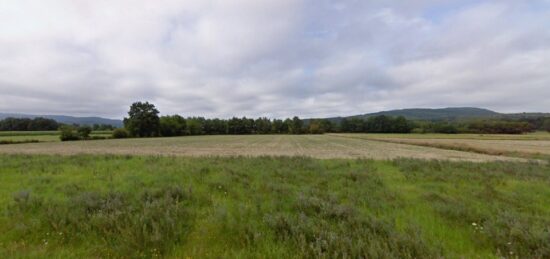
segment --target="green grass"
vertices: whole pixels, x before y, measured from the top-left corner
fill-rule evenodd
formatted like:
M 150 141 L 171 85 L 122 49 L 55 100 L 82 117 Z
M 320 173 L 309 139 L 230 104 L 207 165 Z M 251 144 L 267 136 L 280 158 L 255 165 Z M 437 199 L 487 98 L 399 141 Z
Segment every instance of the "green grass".
M 59 131 L 0 131 L 0 141 L 4 141 L 23 142 L 33 140 L 37 142 L 56 142 L 60 141 L 59 135 Z M 112 136 L 111 135 L 111 131 L 95 131 L 90 136 L 108 137 Z
M 87 155 L 74 156 L 14 155 L 0 155 L 0 258 L 30 258 L 43 257 L 66 258 L 82 257 L 255 258 L 500 258 L 550 258 L 550 188 L 550 166 L 545 164 L 501 162 L 481 163 L 429 161 L 402 159 L 391 161 L 353 160 L 320 160 L 300 157 L 220 158 L 188 158 L 182 157 Z

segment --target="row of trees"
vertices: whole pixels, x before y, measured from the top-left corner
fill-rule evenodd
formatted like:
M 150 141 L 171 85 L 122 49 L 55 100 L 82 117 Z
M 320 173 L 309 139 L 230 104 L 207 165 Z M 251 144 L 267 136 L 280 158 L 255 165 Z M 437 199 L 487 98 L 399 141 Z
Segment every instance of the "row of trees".
M 200 135 L 241 134 L 320 134 L 334 131 L 335 125 L 327 120 L 310 120 L 306 122 L 297 117 L 287 119 L 283 120 L 277 119 L 272 120 L 264 117 L 255 119 L 245 117 L 239 118 L 235 117 L 230 119 L 209 119 L 202 117 L 191 117 L 185 118 L 179 115 L 172 115 L 159 117 L 159 112 L 154 105 L 147 102 L 136 102 L 130 107 L 129 116 L 124 119 L 124 124 L 130 136 L 141 137 L 166 136 Z
M 51 131 L 60 129 L 64 124 L 58 122 L 54 120 L 41 117 L 33 118 L 34 119 L 26 118 L 14 118 L 10 117 L 0 121 L 0 131 Z M 106 124 L 94 124 L 89 127 L 94 131 L 103 131 L 114 130 L 114 126 Z M 70 125 L 76 128 L 81 125 Z M 82 126 L 83 128 L 85 125 Z
M 413 122 L 408 120 L 401 116 L 399 117 L 393 117 L 382 115 L 376 116 L 367 118 L 366 120 L 358 118 L 344 119 L 341 121 L 339 130 L 342 132 L 363 133 L 367 132 L 370 133 L 410 133 L 414 127 Z
M 450 134 L 457 133 L 513 134 L 518 134 L 543 129 L 550 131 L 550 118 L 537 121 L 537 125 L 530 122 L 518 120 L 477 120 L 457 122 L 442 122 L 412 121 L 402 117 L 392 117 L 383 115 L 370 117 L 366 119 L 360 118 L 354 118 L 344 119 L 337 123 L 324 119 L 301 120 L 297 117 L 282 120 L 278 119 L 237 117 L 229 119 L 208 119 L 201 117 L 191 117 L 185 118 L 179 115 L 159 116 L 159 112 L 154 105 L 147 102 L 135 102 L 130 108 L 129 117 L 124 119 L 126 133 L 118 131 L 116 135 L 139 137 L 198 135 L 239 134 L 320 134 L 330 132 L 357 133 L 446 133 Z
M 61 125 L 54 120 L 39 117 L 34 119 L 24 118 L 7 118 L 3 120 L 0 120 L 0 131 L 42 131 L 57 130 L 59 127 Z
M 536 131 L 537 130 L 545 130 L 550 131 L 550 119 L 548 119 L 548 128 L 545 128 L 541 125 L 538 127 L 525 121 L 496 119 L 494 120 L 475 120 L 456 122 L 417 122 L 413 132 L 418 133 L 443 133 L 448 134 L 463 133 L 486 134 L 519 134 Z
M 233 134 L 237 135 L 244 134 L 292 134 L 315 133 L 321 133 L 325 132 L 321 128 L 314 126 L 317 124 L 311 124 L 306 128 L 303 121 L 297 117 L 291 119 L 281 120 L 277 119 L 271 120 L 266 117 L 254 119 L 245 117 L 239 118 L 235 117 L 227 120 L 223 119 L 208 119 L 201 117 L 194 117 L 184 118 L 178 115 L 164 116 L 159 118 L 159 134 L 162 136 L 200 135 L 210 135 Z
M 185 118 L 179 115 L 173 115 L 158 117 L 159 112 L 154 105 L 147 102 L 136 102 L 130 108 L 129 117 L 124 119 L 124 124 L 130 136 L 139 137 L 172 136 L 195 135 L 247 134 L 300 134 L 309 133 L 320 134 L 328 131 L 334 127 L 328 120 L 311 120 L 306 126 L 303 121 L 297 117 L 290 119 L 282 120 L 276 119 L 272 120 L 264 117 L 255 119 L 245 117 L 239 118 L 235 117 L 230 119 L 208 119 L 201 117 L 191 117 Z

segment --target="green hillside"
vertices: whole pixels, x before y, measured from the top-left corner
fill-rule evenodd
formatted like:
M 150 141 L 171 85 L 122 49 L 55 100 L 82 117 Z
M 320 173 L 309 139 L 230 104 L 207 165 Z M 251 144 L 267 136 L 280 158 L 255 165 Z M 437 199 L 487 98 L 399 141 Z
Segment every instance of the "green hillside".
M 510 114 L 500 113 L 486 109 L 471 107 L 456 107 L 452 108 L 441 108 L 437 109 L 421 108 L 403 109 L 386 111 L 343 117 L 337 117 L 327 118 L 329 121 L 338 122 L 345 118 L 360 118 L 365 119 L 372 116 L 386 115 L 387 116 L 402 116 L 412 120 L 419 120 L 438 121 L 443 120 L 448 121 L 452 121 L 464 119 L 474 119 L 478 118 L 482 119 L 493 118 L 510 118 L 515 119 L 529 117 L 550 117 L 550 113 L 518 113 Z

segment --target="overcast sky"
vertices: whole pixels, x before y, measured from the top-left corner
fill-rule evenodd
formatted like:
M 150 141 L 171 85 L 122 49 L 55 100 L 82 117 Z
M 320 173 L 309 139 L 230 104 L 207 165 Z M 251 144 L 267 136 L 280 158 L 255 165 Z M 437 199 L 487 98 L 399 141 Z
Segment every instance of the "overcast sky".
M 536 111 L 550 112 L 550 0 L 451 1 L 429 0 L 354 0 L 342 1 L 306 0 L 185 0 L 175 1 L 127 0 L 82 0 L 50 1 L 0 0 L 0 111 L 40 114 L 94 115 L 116 118 L 124 116 L 133 100 L 152 101 L 163 114 L 199 115 L 209 117 L 253 116 L 284 117 L 288 116 L 315 117 L 358 114 L 398 108 L 471 106 L 488 108 L 503 112 Z

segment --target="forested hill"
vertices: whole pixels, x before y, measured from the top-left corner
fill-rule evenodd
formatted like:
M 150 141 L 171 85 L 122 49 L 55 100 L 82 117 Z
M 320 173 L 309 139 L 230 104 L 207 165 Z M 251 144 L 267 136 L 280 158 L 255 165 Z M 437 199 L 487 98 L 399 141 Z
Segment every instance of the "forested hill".
M 29 119 L 40 117 L 49 119 L 53 119 L 59 123 L 70 124 L 89 125 L 98 124 L 102 124 L 111 125 L 115 127 L 122 127 L 123 124 L 121 120 L 110 119 L 98 117 L 79 117 L 60 115 L 38 115 L 22 114 L 0 113 L 0 120 L 10 117 L 15 118 L 31 118 Z
M 502 114 L 486 109 L 478 108 L 465 107 L 453 108 L 429 109 L 408 109 L 385 111 L 374 113 L 357 116 L 360 117 L 365 117 L 382 115 L 393 116 L 403 116 L 409 119 L 416 120 L 449 120 L 467 118 L 481 118 L 496 117 Z
M 478 118 L 482 119 L 493 118 L 511 118 L 534 117 L 550 117 L 550 113 L 522 113 L 510 114 L 500 113 L 486 109 L 471 107 L 458 107 L 454 108 L 427 109 L 423 108 L 405 109 L 384 111 L 373 113 L 344 117 L 339 117 L 327 118 L 335 123 L 345 118 L 360 118 L 364 119 L 369 117 L 381 115 L 392 116 L 403 116 L 408 119 L 413 120 L 418 120 L 439 121 L 443 120 L 448 121 L 454 121 L 464 119 L 474 119 Z

